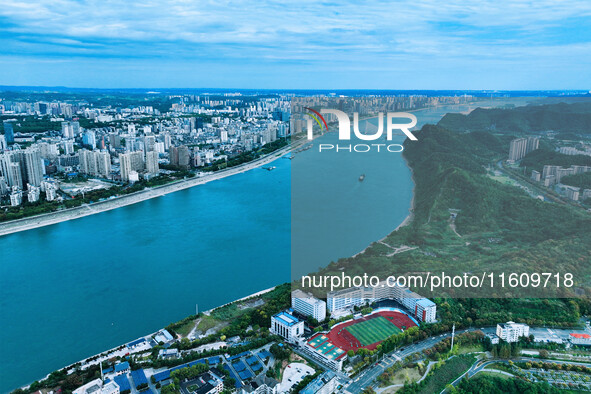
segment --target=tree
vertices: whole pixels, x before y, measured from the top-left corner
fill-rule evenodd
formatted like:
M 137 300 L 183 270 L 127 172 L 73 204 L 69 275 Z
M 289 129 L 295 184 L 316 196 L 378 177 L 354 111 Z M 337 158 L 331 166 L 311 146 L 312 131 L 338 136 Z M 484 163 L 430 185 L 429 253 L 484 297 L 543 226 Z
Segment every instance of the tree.
M 545 349 L 543 349 L 539 351 L 539 357 L 543 359 L 544 359 L 548 358 L 549 354 L 549 352 Z
M 235 387 L 235 383 L 236 381 L 234 378 L 230 377 L 229 377 L 224 380 L 224 387 L 229 389 L 233 389 Z
M 161 394 L 176 394 L 177 392 L 177 391 L 173 385 L 172 384 L 162 387 L 161 392 Z

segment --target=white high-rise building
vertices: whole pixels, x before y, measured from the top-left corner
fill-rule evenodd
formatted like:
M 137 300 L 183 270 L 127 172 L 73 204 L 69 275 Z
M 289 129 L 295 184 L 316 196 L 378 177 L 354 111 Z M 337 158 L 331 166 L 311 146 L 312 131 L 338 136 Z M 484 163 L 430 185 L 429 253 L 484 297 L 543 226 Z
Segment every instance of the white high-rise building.
M 61 123 L 62 129 L 62 137 L 65 139 L 71 139 L 75 137 L 73 125 L 69 122 L 63 122 Z
M 111 161 L 110 154 L 107 152 L 89 151 L 85 149 L 79 150 L 80 171 L 85 174 L 107 178 L 110 176 L 111 168 Z
M 228 132 L 225 130 L 221 130 L 220 133 L 220 139 L 221 143 L 226 143 L 228 140 Z
M 69 155 L 74 153 L 74 140 L 67 140 L 63 142 L 64 151 L 66 155 Z
M 22 175 L 21 166 L 19 162 L 10 162 L 8 165 L 8 180 L 9 186 L 18 188 L 23 189 L 24 184 Z
M 154 151 L 160 154 L 164 154 L 165 153 L 165 149 L 164 144 L 163 142 L 156 142 L 154 145 Z
M 28 148 L 23 152 L 25 161 L 27 182 L 32 185 L 38 187 L 43 180 L 44 170 L 43 160 L 39 150 L 34 148 Z
M 529 137 L 527 138 L 521 138 L 515 139 L 510 142 L 509 160 L 516 161 L 521 160 L 525 155 L 534 150 L 538 149 L 539 145 L 539 138 L 535 137 Z
M 154 146 L 156 142 L 156 137 L 153 135 L 146 135 L 144 138 L 144 148 L 145 152 L 150 152 L 155 150 L 155 148 Z
M 125 181 L 130 181 L 130 175 L 132 171 L 138 172 L 143 171 L 144 165 L 143 152 L 137 151 L 139 152 L 132 152 L 124 154 L 119 154 L 120 163 L 121 180 Z
M 293 291 L 291 295 L 292 299 L 292 308 L 296 311 L 302 314 L 313 317 L 315 319 L 320 322 L 324 321 L 326 317 L 326 302 L 317 298 L 298 289 L 298 290 Z

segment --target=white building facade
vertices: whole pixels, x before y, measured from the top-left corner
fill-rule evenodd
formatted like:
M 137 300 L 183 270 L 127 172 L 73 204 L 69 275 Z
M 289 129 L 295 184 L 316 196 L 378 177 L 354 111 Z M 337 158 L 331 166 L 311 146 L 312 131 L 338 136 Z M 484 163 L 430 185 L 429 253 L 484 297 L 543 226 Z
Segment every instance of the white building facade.
M 497 328 L 496 333 L 499 338 L 505 341 L 510 343 L 518 341 L 520 337 L 525 337 L 529 336 L 529 326 L 526 324 L 515 323 L 510 321 L 511 322 L 497 324 Z
M 281 336 L 289 342 L 295 343 L 299 337 L 303 335 L 304 331 L 304 322 L 299 320 L 291 314 L 285 311 L 283 311 L 271 317 L 271 324 L 270 333 Z
M 326 318 L 326 302 L 317 298 L 316 298 L 311 295 L 300 290 L 296 290 L 292 292 L 292 308 L 296 311 L 302 314 L 313 317 L 315 319 L 320 322 L 324 321 Z

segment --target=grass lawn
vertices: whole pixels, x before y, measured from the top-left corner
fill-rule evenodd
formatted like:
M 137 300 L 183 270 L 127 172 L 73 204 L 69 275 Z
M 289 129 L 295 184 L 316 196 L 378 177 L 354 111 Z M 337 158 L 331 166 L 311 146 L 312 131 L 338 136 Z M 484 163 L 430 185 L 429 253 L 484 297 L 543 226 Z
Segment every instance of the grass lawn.
M 476 352 L 480 352 L 484 351 L 484 347 L 480 344 L 476 344 L 472 345 L 462 346 L 459 348 L 458 354 L 463 354 Z
M 367 346 L 383 340 L 394 334 L 400 333 L 402 331 L 382 315 L 347 327 L 345 329 L 359 340 L 362 346 Z
M 506 364 L 501 362 L 496 363 L 490 364 L 485 367 L 488 369 L 492 369 L 499 370 L 510 373 L 514 373 L 512 369 Z
M 407 382 L 414 382 L 420 379 L 422 375 L 420 373 L 417 367 L 413 368 L 405 368 L 400 370 L 396 372 L 389 382 L 385 386 L 397 384 L 403 384 Z
M 423 381 L 418 393 L 425 394 L 439 393 L 450 383 L 465 372 L 475 362 L 476 358 L 472 356 L 464 355 L 455 357 L 448 360 L 440 367 L 436 369 Z
M 476 376 L 492 376 L 503 379 L 508 380 L 513 379 L 513 377 L 498 372 L 490 371 L 481 371 L 483 372 L 479 372 Z
M 186 337 L 193 328 L 195 324 L 195 320 L 192 320 L 175 329 L 176 332 L 184 337 Z
M 198 330 L 203 333 L 207 332 L 210 329 L 214 327 L 220 323 L 220 321 L 211 316 L 204 315 L 201 319 L 197 327 Z

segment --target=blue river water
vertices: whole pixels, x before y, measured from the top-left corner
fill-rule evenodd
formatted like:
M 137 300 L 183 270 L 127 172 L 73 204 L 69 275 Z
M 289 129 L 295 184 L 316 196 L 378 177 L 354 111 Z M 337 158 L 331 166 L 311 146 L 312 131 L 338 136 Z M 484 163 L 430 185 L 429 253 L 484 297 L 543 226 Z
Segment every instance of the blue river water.
M 321 155 L 301 167 L 311 178 L 301 191 L 330 181 L 330 196 L 346 196 L 333 202 L 348 215 L 335 215 L 335 209 L 321 210 L 323 195 L 311 194 L 320 198 L 310 209 L 299 207 L 305 220 L 318 222 L 318 234 L 327 234 L 325 224 L 335 220 L 346 236 L 335 233 L 323 242 L 316 242 L 299 257 L 310 257 L 308 262 L 291 271 L 291 167 L 309 153 L 303 152 L 292 161 L 282 157 L 270 164 L 277 169 L 269 171 L 260 168 L 133 205 L 63 223 L 0 237 L 0 392 L 5 392 L 43 377 L 49 372 L 149 333 L 195 312 L 195 304 L 205 310 L 290 280 L 292 274 L 300 275 L 357 252 L 392 231 L 407 215 L 412 195 L 411 175 L 400 154 L 390 154 L 388 167 L 363 166 L 348 170 L 344 157 Z M 436 122 L 447 109 L 442 108 L 419 115 L 419 126 L 426 122 Z M 353 176 L 333 178 L 334 169 L 343 166 Z M 321 160 L 340 160 L 340 165 L 331 167 Z M 352 202 L 362 198 L 363 214 Z M 366 174 L 366 181 L 359 183 L 359 168 Z M 307 165 L 320 170 L 307 171 Z M 307 221 L 305 229 L 314 228 Z

